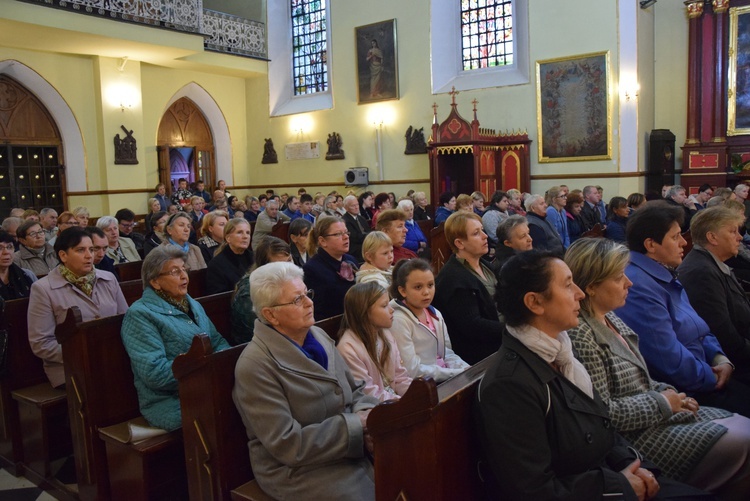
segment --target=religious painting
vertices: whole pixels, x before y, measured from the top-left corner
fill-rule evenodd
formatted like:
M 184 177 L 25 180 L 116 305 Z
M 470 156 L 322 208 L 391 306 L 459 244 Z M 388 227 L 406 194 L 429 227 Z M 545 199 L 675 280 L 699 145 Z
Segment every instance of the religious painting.
M 750 6 L 730 8 L 730 21 L 728 93 L 728 115 L 727 134 L 731 136 L 750 134 Z
M 538 121 L 538 154 L 540 163 L 611 159 L 611 102 L 609 84 L 609 51 L 555 59 L 536 61 Z
M 363 104 L 399 98 L 396 24 L 397 20 L 393 19 L 355 28 L 355 38 L 357 74 L 358 104 Z

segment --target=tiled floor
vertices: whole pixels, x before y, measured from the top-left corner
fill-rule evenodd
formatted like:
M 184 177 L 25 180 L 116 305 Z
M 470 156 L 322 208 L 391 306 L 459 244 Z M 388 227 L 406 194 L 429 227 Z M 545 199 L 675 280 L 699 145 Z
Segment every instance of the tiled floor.
M 22 476 L 23 477 L 16 477 L 3 468 L 0 468 L 0 501 L 55 501 L 56 498 L 47 493 Z M 64 484 L 68 489 L 77 491 L 77 487 L 75 484 L 75 469 L 73 457 L 65 458 L 53 462 L 51 466 L 57 480 Z
M 55 501 L 55 498 L 40 489 L 23 477 L 16 477 L 4 469 L 0 469 L 0 498 L 4 501 Z

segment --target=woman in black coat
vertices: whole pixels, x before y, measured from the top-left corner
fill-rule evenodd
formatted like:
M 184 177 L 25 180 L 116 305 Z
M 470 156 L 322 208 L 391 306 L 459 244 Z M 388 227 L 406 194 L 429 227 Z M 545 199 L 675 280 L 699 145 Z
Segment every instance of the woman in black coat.
M 481 440 L 491 473 L 493 497 L 506 500 L 545 499 L 650 499 L 659 493 L 661 480 L 657 480 L 650 464 L 641 463 L 640 455 L 615 433 L 605 405 L 594 391 L 591 380 L 583 365 L 574 358 L 570 340 L 564 330 L 578 325 L 579 302 L 585 295 L 573 282 L 571 272 L 563 261 L 549 253 L 532 250 L 515 256 L 503 267 L 500 278 L 498 299 L 507 324 L 502 346 L 486 372 L 477 392 L 477 417 Z M 692 494 L 704 495 L 680 484 L 678 499 L 689 499 Z
M 446 238 L 454 253 L 446 262 L 436 278 L 433 305 L 443 314 L 455 353 L 468 363 L 473 364 L 496 352 L 500 345 L 503 325 L 500 321 L 493 297 L 497 280 L 493 270 L 481 259 L 488 251 L 488 237 L 483 231 L 481 218 L 472 212 L 457 211 L 446 219 L 444 229 Z
M 224 231 L 224 242 L 218 252 L 208 264 L 206 276 L 206 291 L 207 295 L 234 290 L 236 284 L 245 274 L 253 264 L 253 254 L 250 248 L 251 231 L 249 222 L 243 219 L 236 218 L 230 220 L 226 225 Z

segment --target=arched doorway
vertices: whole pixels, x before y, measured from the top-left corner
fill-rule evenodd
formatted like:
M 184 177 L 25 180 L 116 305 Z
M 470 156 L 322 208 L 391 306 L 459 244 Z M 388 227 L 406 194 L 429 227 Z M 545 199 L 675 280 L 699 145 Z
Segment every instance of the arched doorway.
M 199 108 L 189 99 L 183 97 L 172 104 L 163 115 L 158 131 L 159 173 L 160 182 L 165 184 L 173 192 L 177 187 L 178 178 L 186 178 L 190 185 L 199 179 L 204 181 L 207 189 L 212 189 L 216 183 L 216 170 L 214 156 L 214 144 L 211 130 L 205 117 Z
M 4 74 L 0 74 L 0 219 L 5 218 L 13 207 L 41 209 L 47 207 L 54 208 L 58 213 L 63 211 L 65 206 L 65 187 L 64 168 L 60 161 L 62 154 L 62 143 L 58 127 L 47 109 L 35 95 L 14 79 Z

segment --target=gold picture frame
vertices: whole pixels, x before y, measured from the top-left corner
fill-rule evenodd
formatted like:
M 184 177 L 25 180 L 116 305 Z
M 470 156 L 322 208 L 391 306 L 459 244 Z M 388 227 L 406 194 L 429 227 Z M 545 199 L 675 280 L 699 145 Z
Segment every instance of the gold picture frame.
M 399 99 L 398 57 L 396 19 L 389 20 L 362 26 L 355 28 L 355 39 L 358 105 L 389 100 Z
M 611 125 L 612 105 L 610 78 L 610 51 L 606 51 L 546 60 L 536 61 L 538 149 L 539 163 L 602 160 L 612 159 L 612 129 Z
M 750 30 L 750 6 L 730 8 L 729 13 L 730 22 L 729 45 L 728 90 L 727 97 L 728 101 L 727 136 L 745 135 L 750 134 L 750 33 L 746 30 Z

